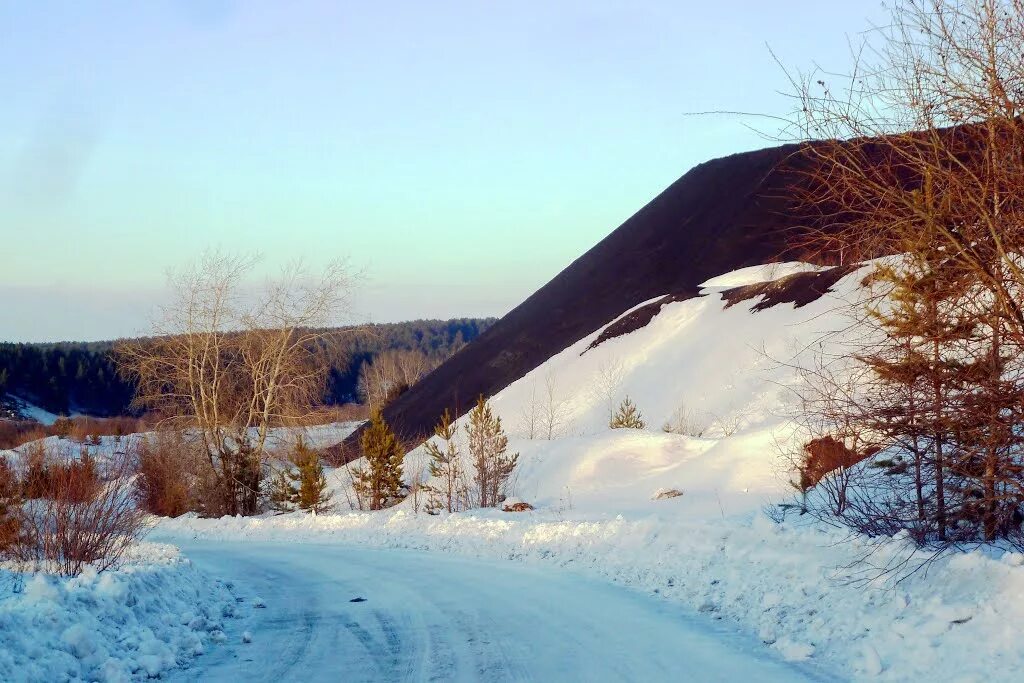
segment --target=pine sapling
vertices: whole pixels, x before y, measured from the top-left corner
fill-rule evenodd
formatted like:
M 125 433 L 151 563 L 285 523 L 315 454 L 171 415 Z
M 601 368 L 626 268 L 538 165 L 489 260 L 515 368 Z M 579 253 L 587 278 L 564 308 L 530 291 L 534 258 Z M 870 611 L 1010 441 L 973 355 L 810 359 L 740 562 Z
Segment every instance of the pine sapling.
M 371 510 L 381 510 L 401 494 L 404 453 L 394 434 L 383 418 L 379 411 L 374 411 L 369 424 L 361 436 L 360 444 L 365 461 L 365 465 L 352 468 L 353 485 L 359 498 L 367 501 Z
M 449 411 L 446 409 L 434 431 L 435 436 L 442 444 L 441 446 L 430 440 L 425 445 L 425 449 L 430 458 L 429 465 L 429 473 L 435 482 L 425 487 L 437 501 L 437 509 L 444 508 L 449 512 L 459 511 L 464 505 L 466 496 L 464 476 L 461 460 L 461 454 L 455 439 L 457 429 Z M 434 507 L 433 503 L 428 503 L 428 512 Z
M 332 495 L 329 490 L 323 468 L 317 453 L 306 445 L 301 436 L 296 444 L 292 458 L 296 466 L 296 472 L 293 476 L 294 501 L 298 508 L 317 514 L 327 511 L 332 507 L 330 500 Z
M 504 499 L 509 479 L 518 461 L 519 454 L 507 454 L 508 439 L 501 424 L 500 418 L 494 415 L 488 402 L 480 395 L 477 405 L 470 413 L 466 428 L 471 458 L 475 471 L 473 476 L 479 507 L 495 507 Z
M 609 426 L 613 429 L 618 429 L 622 428 L 631 429 L 645 429 L 645 424 L 639 410 L 627 395 L 620 405 Z

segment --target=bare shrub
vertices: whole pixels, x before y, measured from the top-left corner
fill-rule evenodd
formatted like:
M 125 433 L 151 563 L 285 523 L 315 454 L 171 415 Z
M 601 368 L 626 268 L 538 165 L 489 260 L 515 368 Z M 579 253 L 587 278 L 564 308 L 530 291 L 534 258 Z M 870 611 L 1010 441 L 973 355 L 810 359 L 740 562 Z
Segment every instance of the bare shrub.
M 20 492 L 20 483 L 14 470 L 4 457 L 0 457 L 0 559 L 4 558 L 11 547 L 17 543 L 20 535 L 20 524 L 19 513 L 22 502 Z
M 99 473 L 99 483 L 87 486 L 88 472 L 84 466 L 77 469 L 66 469 L 51 478 L 45 496 L 25 503 L 17 510 L 20 537 L 8 550 L 8 556 L 34 571 L 45 570 L 68 576 L 77 576 L 88 566 L 103 571 L 117 565 L 126 551 L 141 535 L 143 528 L 143 514 L 135 505 L 132 477 L 133 471 L 125 457 L 109 461 Z
M 205 512 L 203 492 L 209 487 L 212 474 L 199 456 L 197 445 L 180 432 L 169 430 L 160 430 L 139 440 L 135 448 L 138 475 L 136 495 L 139 506 L 151 514 L 168 517 L 176 517 L 190 511 Z
M 714 416 L 707 430 L 723 438 L 728 438 L 736 434 L 747 422 L 748 416 L 742 412 L 735 412 L 735 411 L 722 416 Z
M 706 413 L 692 409 L 685 403 L 680 403 L 667 421 L 662 426 L 663 432 L 695 437 L 703 437 L 711 424 L 711 417 Z

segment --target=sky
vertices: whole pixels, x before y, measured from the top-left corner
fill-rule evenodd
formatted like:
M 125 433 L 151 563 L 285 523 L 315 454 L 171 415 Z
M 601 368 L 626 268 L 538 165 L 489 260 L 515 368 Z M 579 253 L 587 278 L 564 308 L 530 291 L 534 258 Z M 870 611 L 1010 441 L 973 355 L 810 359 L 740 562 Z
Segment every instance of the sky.
M 65 2 L 0 0 L 0 341 L 92 340 L 144 334 L 153 305 L 166 297 L 166 272 L 185 266 L 208 249 L 262 254 L 266 272 L 299 257 L 314 269 L 341 257 L 362 272 L 352 321 L 503 315 L 591 247 L 691 167 L 705 160 L 773 144 L 747 126 L 773 131 L 767 119 L 687 115 L 708 110 L 738 110 L 773 115 L 789 112 L 785 78 L 767 46 L 790 68 L 847 64 L 847 40 L 885 16 L 878 0 L 746 2 L 583 0 L 312 2 L 181 0 Z

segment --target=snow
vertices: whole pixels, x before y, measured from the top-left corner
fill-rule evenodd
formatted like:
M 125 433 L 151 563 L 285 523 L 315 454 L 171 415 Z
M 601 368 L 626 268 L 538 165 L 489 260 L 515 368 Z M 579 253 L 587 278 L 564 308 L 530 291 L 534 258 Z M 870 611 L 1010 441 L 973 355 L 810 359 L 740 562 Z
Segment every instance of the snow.
M 682 616 L 662 600 L 593 577 L 493 559 L 343 545 L 314 545 L 271 543 L 249 540 L 243 543 L 188 540 L 182 545 L 198 566 L 267 597 L 268 608 L 252 614 L 241 630 L 238 622 L 228 624 L 227 644 L 188 672 L 172 673 L 170 680 L 239 681 L 351 680 L 356 681 L 628 680 L 647 681 L 670 680 L 791 682 L 810 680 L 807 663 L 792 666 L 752 638 L 736 636 L 708 615 Z M 247 633 L 258 646 L 245 645 Z
M 264 519 L 170 520 L 160 523 L 156 537 L 171 540 L 239 541 L 412 549 L 515 562 L 589 575 L 655 594 L 681 613 L 706 615 L 758 640 L 772 656 L 854 680 L 1015 680 L 1024 663 L 1015 627 L 1024 617 L 1024 556 L 993 550 L 943 556 L 899 583 L 879 568 L 920 563 L 930 558 L 902 538 L 873 540 L 798 519 L 776 524 L 761 511 L 790 495 L 789 474 L 779 458 L 797 436 L 794 388 L 802 381 L 796 368 L 835 342 L 836 332 L 848 326 L 847 307 L 860 296 L 861 271 L 843 278 L 829 294 L 799 309 L 788 303 L 753 313 L 754 299 L 725 308 L 719 290 L 814 268 L 803 263 L 738 271 L 707 281 L 703 297 L 664 305 L 647 326 L 588 349 L 601 331 L 597 329 L 490 399 L 510 434 L 510 449 L 521 454 L 510 493 L 538 508 L 528 512 L 477 511 L 434 517 L 415 513 L 411 500 L 390 511 L 312 516 L 297 514 Z M 608 430 L 608 413 L 627 393 L 643 413 L 646 430 Z M 535 428 L 530 439 L 530 416 L 557 415 L 554 440 Z M 424 452 L 417 448 L 405 458 L 406 479 L 424 470 Z M 343 468 L 330 473 L 339 507 L 344 507 L 347 481 Z M 684 495 L 658 501 L 658 491 L 676 489 Z M 661 431 L 666 422 L 679 434 Z
M 509 450 L 521 454 L 510 493 L 536 506 L 623 512 L 653 510 L 652 492 L 664 487 L 686 491 L 678 506 L 690 516 L 708 517 L 751 512 L 789 492 L 789 474 L 780 467 L 780 453 L 791 447 L 796 434 L 793 418 L 799 409 L 793 389 L 802 380 L 794 366 L 809 365 L 813 354 L 849 324 L 849 304 L 862 295 L 859 270 L 841 279 L 832 292 L 803 307 L 784 304 L 754 313 L 757 298 L 727 308 L 717 290 L 690 300 L 666 304 L 646 326 L 589 349 L 602 330 L 595 330 L 494 396 L 490 403 L 510 435 Z M 790 263 L 741 269 L 708 282 L 737 284 L 771 274 L 779 277 L 816 268 L 808 264 Z M 646 430 L 608 430 L 609 414 L 627 394 L 638 407 L 646 423 Z M 336 504 L 344 508 L 353 499 L 349 474 L 343 469 L 327 473 Z M 426 452 L 420 447 L 406 457 L 406 478 L 426 471 Z M 546 415 L 554 414 L 553 440 L 547 440 Z M 465 445 L 464 418 L 459 421 L 459 440 Z
M 820 270 L 820 267 L 804 262 L 795 261 L 774 263 L 752 266 L 735 270 L 709 279 L 699 285 L 703 289 L 720 289 L 731 288 L 775 280 L 795 274 Z
M 12 394 L 4 394 L 3 397 L 6 401 L 15 407 L 17 411 L 26 419 L 35 421 L 48 426 L 53 425 L 59 416 Z M 77 417 L 82 414 L 72 411 L 67 417 Z
M 309 647 L 334 641 L 319 624 L 352 623 L 359 642 L 403 644 L 377 652 L 377 664 L 416 661 L 431 667 L 388 672 L 395 678 L 433 675 L 472 678 L 468 671 L 526 675 L 513 652 L 495 652 L 482 642 L 465 651 L 456 636 L 481 633 L 480 625 L 530 625 L 494 634 L 514 647 L 527 642 L 526 655 L 546 652 L 534 636 L 545 619 L 581 637 L 600 661 L 616 635 L 580 624 L 603 621 L 587 609 L 618 597 L 587 587 L 604 580 L 645 593 L 643 613 L 709 620 L 724 630 L 709 642 L 704 625 L 661 645 L 673 653 L 694 637 L 722 660 L 731 657 L 713 644 L 738 633 L 742 653 L 793 663 L 786 673 L 811 672 L 860 681 L 1015 681 L 1024 661 L 1016 625 L 1024 621 L 1024 555 L 990 548 L 932 558 L 902 538 L 872 539 L 797 518 L 777 524 L 763 511 L 791 494 L 782 455 L 799 436 L 794 392 L 802 378 L 794 369 L 828 348 L 848 322 L 848 304 L 860 296 L 861 271 L 842 278 L 831 293 L 799 309 L 787 303 L 754 313 L 755 299 L 725 308 L 720 289 L 813 269 L 805 263 L 746 269 L 711 279 L 698 298 L 665 305 L 645 327 L 589 348 L 602 330 L 595 330 L 490 399 L 510 435 L 510 449 L 521 454 L 509 493 L 537 509 L 519 513 L 473 511 L 437 517 L 418 513 L 412 500 L 378 513 L 343 511 L 351 497 L 346 469 L 328 471 L 337 514 L 161 520 L 149 538 L 182 544 L 201 566 L 249 586 L 249 621 L 244 625 L 195 623 L 210 642 L 224 641 L 224 651 L 256 639 L 254 666 L 269 674 L 305 676 Z M 107 642 L 82 635 L 70 620 L 49 637 L 67 658 L 96 660 Z M 644 430 L 609 430 L 607 413 L 629 394 L 648 424 Z M 136 676 L 168 664 L 165 651 L 137 648 L 114 663 L 130 661 Z M 237 680 L 246 658 L 215 655 L 202 664 L 214 679 Z M 31 582 L 17 598 L 30 606 L 52 602 L 56 584 Z M 451 630 L 436 637 L 452 654 L 448 665 L 422 653 L 436 651 L 416 638 L 431 627 Z M 310 441 L 319 446 L 340 441 L 355 425 L 328 426 Z M 426 462 L 422 447 L 405 457 L 405 479 L 423 476 Z M 488 596 L 503 613 L 464 611 L 474 596 Z M 915 565 L 931 558 L 931 564 L 897 582 L 883 568 Z M 657 677 L 641 662 L 622 677 Z M 553 659 L 537 670 L 542 678 L 559 678 Z M 553 440 L 536 423 L 554 414 Z M 379 611 L 353 612 L 364 604 L 347 602 L 358 595 Z M 525 588 L 517 570 L 527 570 L 538 589 Z M 299 576 L 285 592 L 273 576 Z M 584 618 L 569 620 L 564 600 Z
M 194 659 L 203 654 L 217 629 L 234 613 L 235 599 L 223 583 L 200 572 L 172 546 L 144 542 L 132 549 L 126 563 L 118 569 L 98 574 L 90 570 L 75 578 L 64 578 L 42 574 L 22 575 L 13 566 L 0 564 L 0 680 L 13 682 L 70 680 L 129 681 L 157 677 L 174 668 L 193 665 Z
M 295 514 L 271 518 L 179 519 L 162 521 L 154 533 L 158 539 L 189 544 L 199 539 L 219 549 L 228 542 L 279 544 L 281 554 L 303 544 L 312 544 L 307 554 L 311 563 L 331 547 L 373 547 L 450 553 L 468 557 L 511 561 L 608 580 L 658 596 L 682 614 L 704 614 L 754 638 L 783 659 L 808 663 L 837 677 L 854 680 L 1012 681 L 1024 665 L 1017 627 L 1024 617 L 1024 571 L 1017 556 L 977 552 L 945 556 L 899 583 L 841 569 L 868 555 L 876 565 L 925 558 L 905 542 L 876 543 L 843 531 L 790 522 L 778 524 L 758 514 L 697 520 L 670 508 L 684 497 L 658 503 L 663 514 L 623 516 L 547 510 L 523 513 L 481 512 L 434 516 L 401 510 L 314 516 Z M 341 573 L 342 560 L 328 572 Z

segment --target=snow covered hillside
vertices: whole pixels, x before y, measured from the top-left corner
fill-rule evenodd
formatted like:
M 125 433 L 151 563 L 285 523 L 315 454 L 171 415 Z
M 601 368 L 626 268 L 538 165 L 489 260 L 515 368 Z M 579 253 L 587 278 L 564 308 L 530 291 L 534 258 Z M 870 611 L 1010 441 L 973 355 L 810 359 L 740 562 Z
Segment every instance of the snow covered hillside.
M 721 294 L 729 289 L 817 270 L 804 262 L 744 268 L 706 281 L 700 297 L 665 304 L 645 326 L 592 346 L 614 322 L 587 335 L 490 399 L 510 436 L 510 450 L 521 454 L 511 494 L 539 507 L 588 510 L 609 513 L 658 508 L 651 500 L 660 489 L 681 490 L 685 495 L 671 503 L 689 516 L 714 517 L 757 510 L 786 491 L 791 473 L 781 466 L 781 451 L 791 446 L 796 405 L 792 387 L 801 380 L 796 366 L 848 324 L 849 303 L 860 295 L 861 270 L 843 277 L 830 291 L 802 308 L 786 302 L 753 312 L 760 296 L 728 306 Z M 609 415 L 627 395 L 639 407 L 647 427 L 643 430 L 608 430 Z M 406 479 L 425 472 L 426 457 L 422 447 L 407 455 Z M 347 478 L 343 470 L 332 474 L 338 497 L 344 503 Z

